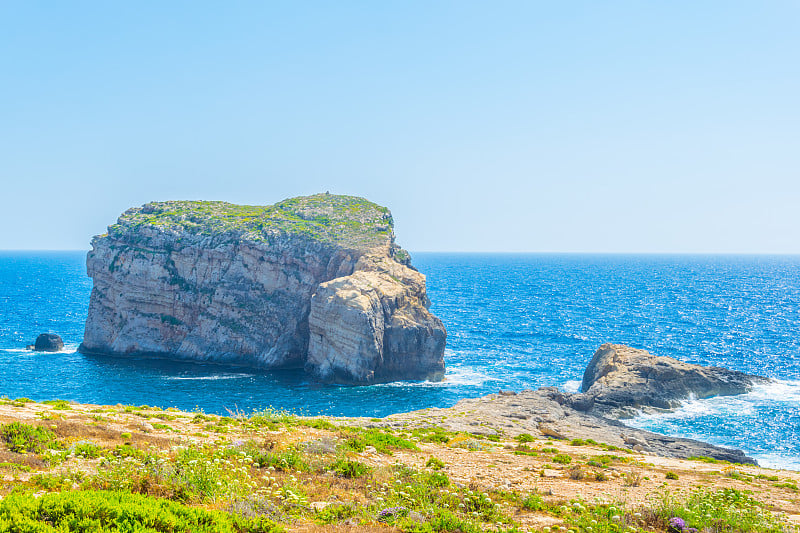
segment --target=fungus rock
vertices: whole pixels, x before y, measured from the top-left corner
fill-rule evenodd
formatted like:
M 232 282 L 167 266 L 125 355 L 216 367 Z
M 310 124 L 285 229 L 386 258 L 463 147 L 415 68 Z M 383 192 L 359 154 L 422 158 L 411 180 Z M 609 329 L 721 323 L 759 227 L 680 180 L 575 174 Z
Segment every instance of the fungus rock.
M 285 200 L 272 206 L 242 206 L 219 202 L 172 201 L 151 203 L 124 212 L 106 234 L 94 238 L 87 259 L 87 272 L 94 282 L 81 352 L 140 357 L 151 356 L 246 365 L 263 368 L 303 368 L 321 380 L 351 383 L 368 383 L 406 379 L 443 379 L 446 331 L 441 321 L 430 313 L 424 275 L 412 268 L 408 253 L 394 243 L 393 221 L 389 210 L 358 197 L 319 194 Z

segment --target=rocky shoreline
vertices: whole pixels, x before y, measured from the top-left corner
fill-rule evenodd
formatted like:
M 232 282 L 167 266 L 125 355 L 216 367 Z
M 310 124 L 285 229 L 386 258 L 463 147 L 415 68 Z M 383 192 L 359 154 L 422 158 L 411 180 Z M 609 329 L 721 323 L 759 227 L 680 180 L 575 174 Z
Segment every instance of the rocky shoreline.
M 674 458 L 705 457 L 735 463 L 756 465 L 756 461 L 740 450 L 727 448 L 692 439 L 672 437 L 627 426 L 618 420 L 629 418 L 639 411 L 669 411 L 687 399 L 748 393 L 755 385 L 767 382 L 765 378 L 717 367 L 701 367 L 619 344 L 604 344 L 597 350 L 585 372 L 581 392 L 571 394 L 552 387 L 517 392 L 502 391 L 479 398 L 463 399 L 451 408 L 431 408 L 413 412 L 394 414 L 379 422 L 361 419 L 360 423 L 370 427 L 442 427 L 449 430 L 483 435 L 513 437 L 523 434 L 558 440 L 586 439 L 633 451 Z

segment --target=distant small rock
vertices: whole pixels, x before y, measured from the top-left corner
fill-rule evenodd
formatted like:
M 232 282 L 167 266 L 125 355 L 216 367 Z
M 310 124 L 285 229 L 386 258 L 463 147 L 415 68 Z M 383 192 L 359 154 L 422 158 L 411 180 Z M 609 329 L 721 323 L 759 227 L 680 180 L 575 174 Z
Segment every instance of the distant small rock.
M 64 346 L 63 342 L 60 336 L 52 333 L 41 333 L 36 339 L 35 343 L 32 347 L 32 350 L 46 352 L 57 352 L 63 350 Z M 31 349 L 30 345 L 28 349 Z

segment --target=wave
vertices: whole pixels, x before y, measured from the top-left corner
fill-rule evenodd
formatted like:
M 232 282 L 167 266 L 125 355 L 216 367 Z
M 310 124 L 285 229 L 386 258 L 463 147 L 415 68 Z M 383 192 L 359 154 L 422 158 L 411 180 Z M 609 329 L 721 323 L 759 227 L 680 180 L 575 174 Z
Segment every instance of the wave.
M 576 393 L 580 392 L 580 389 L 582 382 L 581 380 L 568 380 L 563 384 L 563 388 L 565 392 Z
M 375 385 L 372 387 L 410 387 L 433 388 L 468 387 L 478 387 L 490 382 L 499 382 L 503 380 L 488 375 L 469 367 L 447 367 L 444 381 L 398 381 Z
M 15 346 L 15 347 L 0 348 L 0 352 L 29 354 L 33 355 L 38 354 L 71 354 L 77 352 L 79 344 L 65 344 L 63 350 L 56 352 L 38 352 L 22 347 Z
M 755 387 L 750 393 L 734 396 L 719 396 L 702 400 L 694 399 L 684 401 L 675 411 L 659 413 L 642 413 L 624 422 L 630 426 L 676 436 L 696 439 L 718 445 L 739 448 L 766 467 L 800 470 L 800 458 L 786 445 L 798 437 L 790 428 L 800 428 L 800 380 L 776 380 Z
M 166 376 L 162 379 L 174 381 L 191 381 L 214 380 L 237 379 L 254 376 L 253 374 L 245 373 L 227 373 L 223 374 L 220 374 L 208 376 Z
M 766 403 L 776 404 L 774 403 L 790 404 L 800 406 L 800 381 L 780 380 L 775 380 L 768 383 L 757 385 L 750 393 L 732 396 L 720 396 L 704 399 L 691 399 L 683 401 L 679 407 L 669 412 L 657 413 L 641 413 L 631 420 L 635 421 L 644 421 L 695 418 L 700 416 L 713 415 L 747 416 L 753 414 L 755 406 Z

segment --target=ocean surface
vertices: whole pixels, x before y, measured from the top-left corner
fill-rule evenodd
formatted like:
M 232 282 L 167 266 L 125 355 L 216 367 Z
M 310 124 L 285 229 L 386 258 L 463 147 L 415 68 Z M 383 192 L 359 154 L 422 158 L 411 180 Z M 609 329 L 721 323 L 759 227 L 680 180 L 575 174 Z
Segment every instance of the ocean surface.
M 690 401 L 674 413 L 640 416 L 626 423 L 666 434 L 692 437 L 745 450 L 765 466 L 800 469 L 800 256 L 711 256 L 414 254 L 414 265 L 427 276 L 432 309 L 448 328 L 447 373 L 444 383 L 406 382 L 360 387 L 327 386 L 312 382 L 299 372 L 259 372 L 252 369 L 83 355 L 75 352 L 82 337 L 92 280 L 85 276 L 85 252 L 0 252 L 0 395 L 106 404 L 143 404 L 227 414 L 271 407 L 311 415 L 317 414 L 378 416 L 432 406 L 450 406 L 461 398 L 478 396 L 504 389 L 519 390 L 548 386 L 577 391 L 584 368 L 602 342 L 622 343 L 693 363 L 723 366 L 780 380 L 742 396 Z M 24 349 L 41 331 L 60 333 L 69 350 L 55 354 L 29 352 Z

